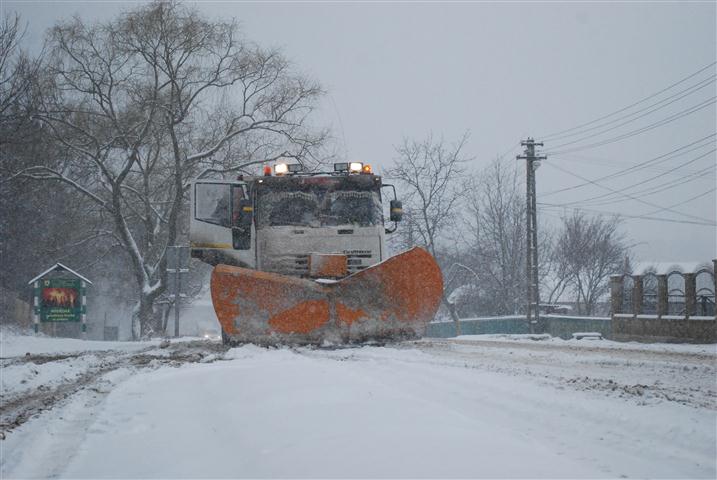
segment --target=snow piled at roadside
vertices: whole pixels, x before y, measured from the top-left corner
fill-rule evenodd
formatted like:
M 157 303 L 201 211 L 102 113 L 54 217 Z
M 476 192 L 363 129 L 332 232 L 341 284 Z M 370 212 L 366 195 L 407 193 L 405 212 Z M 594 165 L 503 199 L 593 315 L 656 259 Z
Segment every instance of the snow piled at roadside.
M 628 350 L 652 352 L 666 352 L 717 355 L 717 344 L 697 344 L 618 342 L 609 340 L 583 339 L 579 340 L 575 339 L 564 340 L 558 337 L 552 337 L 548 335 L 518 334 L 484 334 L 480 335 L 463 335 L 451 338 L 446 340 L 454 339 L 471 341 L 502 342 L 508 341 L 524 343 L 545 343 L 568 346 L 611 349 L 618 350 Z M 435 341 L 441 339 L 425 339 Z
M 5 399 L 9 395 L 20 394 L 38 389 L 46 389 L 52 386 L 74 380 L 84 374 L 91 368 L 99 364 L 102 360 L 95 355 L 87 355 L 77 358 L 69 358 L 40 365 L 31 362 L 14 365 L 3 366 L 3 372 L 0 378 L 0 391 Z
M 98 351 L 115 351 L 134 352 L 159 345 L 163 339 L 156 339 L 130 342 L 116 341 L 101 341 L 51 337 L 33 334 L 29 335 L 18 333 L 10 329 L 0 329 L 0 358 L 15 357 L 28 354 L 38 355 L 70 354 L 79 352 Z M 184 342 L 201 340 L 197 337 L 171 338 L 172 342 Z
M 0 333 L 0 357 L 5 358 L 29 354 L 53 354 L 89 351 L 116 350 L 133 351 L 142 349 L 152 345 L 158 345 L 161 340 L 155 340 L 144 342 L 121 342 L 93 341 L 69 338 L 57 338 L 40 335 L 21 335 L 2 329 Z

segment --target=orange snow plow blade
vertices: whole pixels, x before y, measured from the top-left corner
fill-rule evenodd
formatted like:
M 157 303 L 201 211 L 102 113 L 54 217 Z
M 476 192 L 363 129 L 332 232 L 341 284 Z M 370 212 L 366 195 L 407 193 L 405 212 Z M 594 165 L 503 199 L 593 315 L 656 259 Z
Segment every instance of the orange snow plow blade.
M 439 306 L 443 289 L 442 275 L 433 257 L 421 248 L 414 248 L 378 264 L 337 281 L 307 279 L 218 264 L 214 269 L 211 278 L 211 295 L 216 314 L 228 340 L 239 343 L 280 344 L 336 344 L 357 343 L 373 340 L 395 340 L 422 336 L 428 323 L 434 316 Z

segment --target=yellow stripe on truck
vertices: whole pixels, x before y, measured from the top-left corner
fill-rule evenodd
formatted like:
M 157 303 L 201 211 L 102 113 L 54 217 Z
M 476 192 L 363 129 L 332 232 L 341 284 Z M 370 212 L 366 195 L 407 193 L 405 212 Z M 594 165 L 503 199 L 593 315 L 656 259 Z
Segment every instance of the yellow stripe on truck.
M 191 242 L 190 244 L 191 248 L 209 248 L 224 249 L 228 249 L 232 248 L 232 245 L 228 243 L 203 243 Z

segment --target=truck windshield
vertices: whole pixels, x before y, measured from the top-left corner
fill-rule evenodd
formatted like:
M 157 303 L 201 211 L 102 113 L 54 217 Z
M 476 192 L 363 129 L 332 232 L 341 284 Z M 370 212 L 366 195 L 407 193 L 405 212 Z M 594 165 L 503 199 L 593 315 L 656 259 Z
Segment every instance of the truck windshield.
M 349 225 L 356 226 L 370 226 L 382 223 L 382 212 L 379 193 L 375 191 L 335 190 L 320 188 L 313 188 L 307 191 L 265 190 L 260 193 L 257 199 L 258 212 L 257 221 L 259 227 L 276 226 L 293 226 L 312 227 Z

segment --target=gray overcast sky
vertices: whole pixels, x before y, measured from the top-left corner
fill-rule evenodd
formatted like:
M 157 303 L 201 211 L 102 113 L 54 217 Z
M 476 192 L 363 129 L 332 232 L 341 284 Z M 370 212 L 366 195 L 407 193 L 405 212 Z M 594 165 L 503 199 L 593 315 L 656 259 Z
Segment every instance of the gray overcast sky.
M 580 125 L 633 103 L 716 61 L 716 2 L 690 3 L 304 3 L 196 2 L 197 7 L 209 16 L 239 18 L 247 38 L 266 46 L 280 47 L 299 69 L 320 81 L 329 91 L 318 120 L 331 125 L 347 157 L 380 167 L 389 165 L 402 138 L 422 138 L 431 131 L 452 141 L 468 130 L 472 134 L 466 153 L 473 157 L 476 170 L 529 135 L 536 137 Z M 549 157 L 538 173 L 538 202 L 558 204 L 583 200 L 608 192 L 605 188 L 620 190 L 664 172 L 664 176 L 631 191 L 636 191 L 670 182 L 691 181 L 642 199 L 663 208 L 703 195 L 673 209 L 715 223 L 716 214 L 715 175 L 715 166 L 714 137 L 700 150 L 615 179 L 552 195 L 546 193 L 585 182 L 573 175 L 595 179 L 665 153 L 716 132 L 715 103 L 705 103 L 705 108 L 665 125 L 608 145 Z M 625 227 L 641 261 L 709 260 L 717 256 L 716 227 L 625 218 Z M 18 11 L 29 24 L 28 45 L 37 46 L 45 29 L 60 19 L 76 14 L 88 19 L 106 19 L 133 5 L 128 2 L 3 2 L 2 10 Z M 714 98 L 714 81 L 666 107 L 620 128 L 574 145 L 584 145 L 643 127 Z M 592 209 L 671 219 L 695 220 L 622 197 L 617 202 L 591 205 Z M 714 65 L 695 78 L 642 105 L 648 105 L 715 74 Z M 565 210 L 551 208 L 538 214 L 554 220 Z M 546 141 L 545 150 L 582 136 Z M 517 147 L 502 160 L 514 163 Z M 705 156 L 677 169 L 701 154 Z M 685 176 L 699 172 L 698 178 Z

